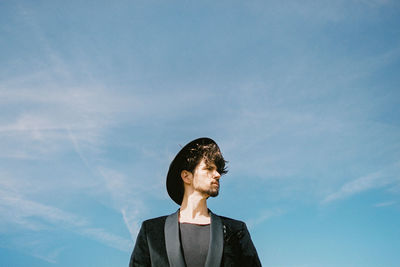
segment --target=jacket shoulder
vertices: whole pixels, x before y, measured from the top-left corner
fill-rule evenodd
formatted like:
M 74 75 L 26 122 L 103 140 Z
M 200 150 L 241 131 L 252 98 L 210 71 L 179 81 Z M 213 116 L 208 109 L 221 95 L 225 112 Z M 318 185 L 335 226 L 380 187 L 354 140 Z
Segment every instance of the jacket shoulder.
M 144 221 L 143 221 L 142 225 L 147 228 L 151 227 L 164 225 L 165 221 L 168 216 L 161 216 L 159 217 L 151 218 Z
M 220 216 L 218 215 L 222 221 L 224 223 L 232 225 L 239 225 L 241 226 L 245 224 L 245 222 L 231 218 L 223 216 Z
M 165 216 L 161 216 L 153 218 L 148 219 L 142 222 L 148 224 L 156 223 L 161 221 L 165 221 L 168 216 L 166 214 Z
M 246 226 L 245 222 L 227 217 L 223 216 L 219 216 L 221 220 L 223 225 L 224 225 L 230 229 L 234 230 L 232 231 L 238 230 L 242 230 L 240 229 L 246 228 Z

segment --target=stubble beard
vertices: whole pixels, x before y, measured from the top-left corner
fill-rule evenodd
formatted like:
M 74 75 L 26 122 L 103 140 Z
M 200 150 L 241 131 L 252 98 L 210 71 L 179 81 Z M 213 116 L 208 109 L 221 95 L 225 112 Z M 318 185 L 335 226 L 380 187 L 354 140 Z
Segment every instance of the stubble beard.
M 208 189 L 206 189 L 198 187 L 197 188 L 198 191 L 204 194 L 208 195 L 207 199 L 209 197 L 214 197 L 218 196 L 219 192 L 219 183 L 218 186 L 216 186 L 213 184 L 212 183 Z M 196 185 L 195 188 L 196 190 Z
M 207 194 L 211 197 L 215 197 L 218 196 L 219 192 L 219 190 L 208 190 Z
M 205 193 L 211 197 L 214 197 L 218 196 L 219 192 L 219 187 L 215 188 L 211 188 L 205 191 Z

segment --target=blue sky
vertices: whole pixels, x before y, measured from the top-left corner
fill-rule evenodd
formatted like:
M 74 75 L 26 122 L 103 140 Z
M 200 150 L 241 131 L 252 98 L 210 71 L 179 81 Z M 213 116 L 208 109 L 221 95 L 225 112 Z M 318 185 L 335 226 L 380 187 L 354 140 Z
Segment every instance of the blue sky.
M 169 164 L 182 145 L 198 137 L 207 136 L 216 140 L 229 164 L 229 173 L 221 179 L 221 195 L 208 203 L 215 213 L 246 221 L 264 266 L 400 266 L 400 82 L 400 4 L 395 0 L 301 1 L 151 1 L 0 1 L 0 266 L 127 266 L 140 223 L 145 219 L 171 213 L 178 208 L 168 197 L 165 188 L 165 177 Z

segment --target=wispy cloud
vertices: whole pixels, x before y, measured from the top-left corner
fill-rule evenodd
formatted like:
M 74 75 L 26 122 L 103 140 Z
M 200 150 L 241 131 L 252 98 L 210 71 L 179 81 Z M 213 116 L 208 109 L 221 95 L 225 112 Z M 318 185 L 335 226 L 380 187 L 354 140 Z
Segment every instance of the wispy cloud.
M 263 223 L 269 219 L 271 218 L 280 216 L 286 213 L 287 212 L 280 208 L 277 208 L 273 209 L 269 209 L 261 211 L 258 217 L 246 220 L 246 223 L 249 229 L 253 228 L 258 225 Z
M 100 167 L 99 169 L 100 173 L 104 179 L 104 183 L 108 192 L 112 196 L 113 204 L 114 208 L 118 210 L 122 214 L 124 222 L 131 235 L 132 240 L 135 240 L 137 234 L 139 229 L 139 221 L 141 218 L 140 214 L 145 210 L 145 206 L 141 199 L 140 195 L 145 191 L 143 185 L 140 181 L 131 181 L 130 183 L 125 175 L 117 171 L 108 168 Z
M 99 228 L 87 227 L 89 228 L 84 228 L 79 230 L 78 233 L 87 236 L 104 244 L 122 251 L 128 252 L 132 250 L 133 245 L 132 241 L 119 236 L 108 232 L 104 229 L 103 228 Z
M 4 107 L 6 112 L 2 117 L 0 124 L 0 136 L 2 136 L 1 144 L 3 148 L 0 153 L 2 157 L 32 157 L 38 158 L 62 151 L 70 148 L 70 133 L 73 133 L 75 138 L 85 145 L 87 149 L 95 149 L 101 139 L 99 138 L 106 128 L 110 123 L 110 114 L 101 107 L 106 104 L 98 98 L 101 93 L 94 89 L 88 90 L 80 89 L 76 90 L 65 88 L 56 92 L 42 88 L 38 89 L 33 93 L 29 91 L 22 92 L 17 88 L 11 88 L 1 91 L 0 96 L 8 100 Z M 17 102 L 22 106 L 30 108 L 18 108 Z
M 18 248 L 19 251 L 50 263 L 56 263 L 59 256 L 65 249 L 65 247 L 58 244 L 56 246 L 54 240 L 46 236 L 38 234 L 38 232 L 31 232 L 18 235 L 12 237 L 14 238 L 4 238 L 0 239 L 0 247 L 7 248 Z
M 384 187 L 389 185 L 398 184 L 400 181 L 398 176 L 397 178 L 398 168 L 398 164 L 396 164 L 377 172 L 371 173 L 367 175 L 351 181 L 344 184 L 339 190 L 335 192 L 330 194 L 323 199 L 322 203 L 325 204 L 335 201 L 347 198 L 353 195 L 361 193 L 370 190 Z
M 102 228 L 94 227 L 90 220 L 53 206 L 44 204 L 28 199 L 10 188 L 0 190 L 0 230 L 3 234 L 7 233 L 12 229 L 19 229 L 25 231 L 39 232 L 44 230 L 49 231 L 56 229 L 61 229 L 85 236 L 111 247 L 127 252 L 132 248 L 132 241 L 123 237 L 113 234 Z M 39 251 L 40 244 L 40 240 L 35 240 L 31 247 L 28 242 L 24 242 L 22 249 L 36 257 L 52 262 L 56 261 L 57 255 L 63 248 L 54 248 L 47 250 Z
M 378 208 L 383 207 L 390 206 L 396 204 L 396 201 L 386 201 L 388 202 L 383 202 L 374 204 L 373 206 Z
M 43 219 L 49 223 L 52 224 L 64 225 L 64 227 L 82 227 L 87 225 L 87 221 L 72 214 L 57 208 L 39 203 L 25 198 L 15 193 L 11 193 L 1 189 L 0 196 L 2 213 L 0 214 L 3 223 L 11 221 L 24 227 L 33 230 L 41 230 L 39 229 L 46 226 L 41 223 L 36 221 L 34 218 L 38 218 Z
M 349 182 L 343 185 L 338 191 L 331 194 L 326 197 L 323 201 L 323 203 L 328 203 L 337 200 L 343 199 L 350 196 L 370 189 L 383 186 L 388 183 L 382 180 L 381 172 L 376 172 Z

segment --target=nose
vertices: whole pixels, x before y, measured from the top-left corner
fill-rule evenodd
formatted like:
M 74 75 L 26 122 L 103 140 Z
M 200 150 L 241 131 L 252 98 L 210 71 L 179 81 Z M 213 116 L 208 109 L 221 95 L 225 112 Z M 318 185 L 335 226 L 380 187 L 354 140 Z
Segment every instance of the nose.
M 221 176 L 219 172 L 216 170 L 214 174 L 215 178 L 219 180 Z

